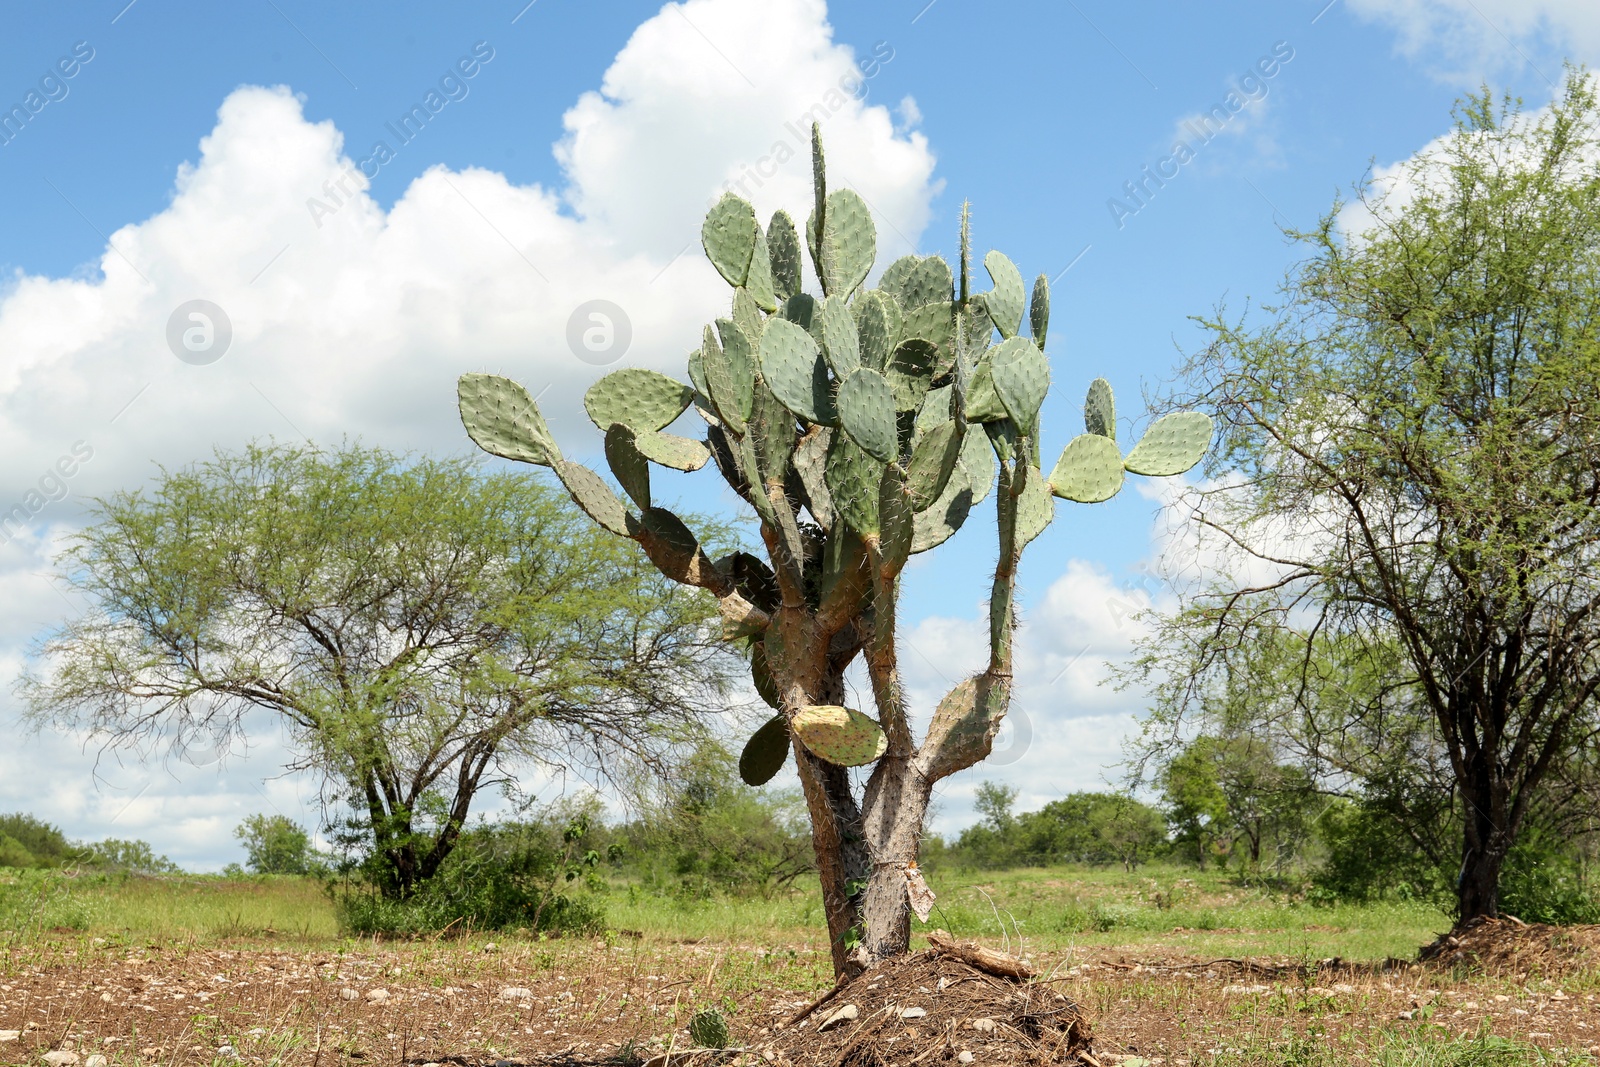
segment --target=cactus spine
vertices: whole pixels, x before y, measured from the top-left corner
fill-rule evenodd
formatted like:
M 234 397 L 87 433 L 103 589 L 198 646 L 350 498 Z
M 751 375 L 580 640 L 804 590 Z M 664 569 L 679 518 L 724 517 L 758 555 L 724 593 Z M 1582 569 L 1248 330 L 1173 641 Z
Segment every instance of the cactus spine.
M 904 256 L 883 270 L 877 289 L 862 290 L 877 255 L 875 226 L 864 201 L 850 189 L 828 190 L 819 129 L 813 128 L 814 203 L 802 235 L 782 211 L 763 230 L 751 205 L 730 194 L 715 204 L 702 227 L 705 253 L 733 290 L 732 313 L 708 326 L 689 362 L 690 386 L 649 370 L 617 370 L 590 387 L 584 407 L 606 436 L 605 453 L 621 497 L 594 471 L 564 458 L 527 391 L 508 378 L 464 375 L 458 388 L 461 419 L 474 442 L 498 456 L 551 467 L 580 508 L 608 530 L 635 540 L 664 574 L 716 596 L 727 637 L 749 651 L 756 688 L 778 713 L 752 737 L 739 764 L 747 781 L 761 785 L 793 757 L 806 795 L 836 968 L 841 973 L 906 950 L 911 930 L 907 883 L 933 784 L 986 758 L 1009 705 L 1016 577 L 1021 552 L 1054 517 L 1053 496 L 1088 503 L 1115 496 L 1127 474 L 1172 475 L 1193 467 L 1210 444 L 1211 420 L 1195 411 L 1165 415 L 1125 457 L 1117 444 L 1110 386 L 1097 378 L 1085 405 L 1086 432 L 1072 439 L 1045 477 L 1039 423 L 1052 375 L 1045 352 L 1050 286 L 1041 274 L 1028 296 L 1018 267 L 998 251 L 983 257 L 993 288 L 972 293 L 969 215 L 963 207 L 957 270 L 938 257 Z M 913 735 L 896 653 L 896 601 L 906 559 L 949 540 L 991 490 L 996 496 L 998 559 L 991 590 L 989 664 L 942 698 L 920 743 Z M 649 464 L 694 471 L 709 461 L 756 511 L 768 561 L 741 552 L 712 561 L 680 519 L 650 501 Z M 845 668 L 859 656 L 867 666 L 877 718 L 843 705 Z M 664 432 L 691 406 L 707 427 L 704 443 Z M 800 292 L 802 239 L 824 291 L 819 298 Z M 871 766 L 859 796 L 845 769 Z

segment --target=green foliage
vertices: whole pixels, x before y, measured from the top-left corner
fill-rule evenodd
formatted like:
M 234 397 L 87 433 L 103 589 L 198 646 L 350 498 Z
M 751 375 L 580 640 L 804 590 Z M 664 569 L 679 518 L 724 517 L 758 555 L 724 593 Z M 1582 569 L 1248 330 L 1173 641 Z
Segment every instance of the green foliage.
M 731 1042 L 727 1020 L 718 1008 L 708 1007 L 695 1012 L 688 1029 L 691 1040 L 696 1047 L 708 1049 L 723 1049 L 728 1047 Z
M 389 899 L 369 883 L 345 881 L 331 885 L 342 928 L 355 935 L 409 935 L 423 932 L 522 929 L 534 932 L 588 933 L 602 928 L 605 915 L 593 901 L 569 892 L 569 885 L 596 871 L 602 857 L 588 845 L 589 821 L 581 813 L 563 827 L 547 822 L 485 826 L 466 833 L 436 874 L 403 900 Z
M 1129 870 L 1168 851 L 1165 831 L 1160 812 L 1134 798 L 1111 793 L 1077 792 L 1048 803 L 1038 811 L 1012 815 L 1015 790 L 986 781 L 978 789 L 977 806 L 983 820 L 976 826 L 967 828 L 942 859 L 959 865 L 992 868 L 1078 863 L 1092 865 L 1118 864 Z
M 1443 902 L 1449 895 L 1454 872 L 1430 861 L 1416 846 L 1387 798 L 1374 795 L 1351 800 L 1342 798 L 1329 805 L 1316 821 L 1316 830 L 1325 850 L 1325 858 L 1314 875 L 1314 884 L 1323 896 L 1354 901 L 1366 901 L 1390 898 Z
M 109 838 L 84 847 L 83 862 L 87 865 L 113 871 L 123 871 L 136 874 L 181 874 L 181 868 L 164 856 L 157 855 L 149 844 L 141 840 L 133 840 Z
M 1174 841 L 1180 843 L 1202 867 L 1212 855 L 1224 864 L 1238 850 L 1241 865 L 1258 871 L 1267 859 L 1281 870 L 1296 860 L 1310 830 L 1310 810 L 1315 797 L 1311 777 L 1303 769 L 1279 762 L 1271 748 L 1249 735 L 1221 737 L 1202 735 L 1165 763 L 1158 777 Z
M 326 775 L 351 806 L 370 883 L 398 901 L 433 875 L 454 848 L 482 783 L 507 780 L 536 760 L 606 771 L 670 765 L 724 698 L 729 665 L 705 626 L 713 610 L 593 525 L 556 489 L 526 477 L 486 471 L 472 459 L 413 457 L 352 444 L 335 451 L 259 445 L 159 476 L 148 488 L 103 499 L 61 563 L 63 574 L 97 606 L 52 636 L 22 688 L 35 721 L 84 729 L 115 745 L 146 749 L 237 731 L 253 710 L 268 709 L 289 729 L 301 763 Z M 531 401 L 480 377 L 463 384 L 462 405 L 494 428 L 493 446 L 508 455 L 586 472 L 560 460 Z M 593 411 L 637 415 L 648 433 L 683 409 L 690 391 L 653 372 L 629 372 L 588 399 Z
M 1500 882 L 1500 902 L 1502 910 L 1525 921 L 1560 925 L 1600 923 L 1600 887 L 1592 879 L 1592 859 L 1575 846 L 1575 842 L 1557 836 L 1542 828 L 1536 828 L 1523 836 L 1509 854 Z
M 253 814 L 241 822 L 234 830 L 234 835 L 246 848 L 248 869 L 257 874 L 308 875 L 323 869 L 324 863 L 313 847 L 310 835 L 303 827 L 281 814 Z
M 79 858 L 80 849 L 71 843 L 58 828 L 26 813 L 0 814 L 0 867 L 59 867 Z

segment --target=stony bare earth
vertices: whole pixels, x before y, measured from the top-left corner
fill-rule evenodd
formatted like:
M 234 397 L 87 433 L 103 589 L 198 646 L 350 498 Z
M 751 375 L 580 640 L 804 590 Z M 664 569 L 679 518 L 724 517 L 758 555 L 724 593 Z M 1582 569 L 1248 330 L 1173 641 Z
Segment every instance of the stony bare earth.
M 1357 1052 L 1383 1030 L 1409 1028 L 1451 1037 L 1489 1031 L 1551 1049 L 1600 1054 L 1600 983 L 1591 955 L 1600 945 L 1597 929 L 1554 930 L 1499 923 L 1462 932 L 1426 961 L 1359 966 L 1332 961 L 1218 960 L 1113 950 L 1032 960 L 1040 976 L 1026 985 L 994 977 L 951 958 L 922 954 L 875 969 L 817 1005 L 828 989 L 825 957 L 812 949 L 637 941 L 621 944 L 575 942 L 365 944 L 353 951 L 293 950 L 252 945 L 159 947 L 61 940 L 0 978 L 0 1064 L 120 1065 L 257 1064 L 630 1064 L 656 1059 L 656 1067 L 692 1067 L 713 1063 L 807 1067 L 906 1067 L 911 1064 L 1089 1063 L 1187 1067 L 1241 1046 L 1312 1040 Z M 710 1003 L 726 1012 L 737 1052 L 722 1056 L 691 1052 L 686 1026 L 695 1010 Z

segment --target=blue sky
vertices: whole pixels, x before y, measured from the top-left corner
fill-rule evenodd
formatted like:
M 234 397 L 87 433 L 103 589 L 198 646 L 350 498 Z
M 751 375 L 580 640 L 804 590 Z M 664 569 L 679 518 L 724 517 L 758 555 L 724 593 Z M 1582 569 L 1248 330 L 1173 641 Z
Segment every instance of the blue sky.
M 93 455 L 0 551 L 0 664 L 14 678 L 33 638 L 80 606 L 43 576 L 86 499 L 261 435 L 334 442 L 347 435 L 397 448 L 465 449 L 449 385 L 462 369 L 497 369 L 543 389 L 560 435 L 580 454 L 599 442 L 575 411 L 584 387 L 605 369 L 577 359 L 566 341 L 569 316 L 588 299 L 611 300 L 630 320 L 634 339 L 618 361 L 681 372 L 682 356 L 726 298 L 695 244 L 705 203 L 743 176 L 760 210 L 804 205 L 804 156 L 751 185 L 747 175 L 820 105 L 835 178 L 859 188 L 877 212 L 884 264 L 906 249 L 952 252 L 961 201 L 972 201 L 975 241 L 1055 280 L 1050 352 L 1057 386 L 1045 411 L 1047 451 L 1077 431 L 1082 392 L 1096 374 L 1113 381 L 1128 434 L 1142 420 L 1141 388 L 1157 388 L 1200 337 L 1188 317 L 1267 296 L 1296 255 L 1280 228 L 1309 226 L 1370 167 L 1404 160 L 1447 129 L 1452 100 L 1481 81 L 1543 105 L 1564 61 L 1600 58 L 1600 13 L 1576 0 L 1430 0 L 1138 5 L 945 0 L 831 5 L 805 0 L 727 0 L 350 5 L 258 0 L 219 5 L 120 0 L 20 7 L 0 40 L 0 108 L 24 107 L 0 138 L 0 511 L 23 499 L 81 441 Z M 1162 593 L 1142 568 L 1156 547 L 1160 486 L 1099 506 L 1066 508 L 1025 559 L 1026 614 L 1019 724 L 996 765 L 952 780 L 941 803 L 945 830 L 970 822 L 970 791 L 986 775 L 1013 781 L 1029 805 L 1103 781 L 1142 698 L 1097 684 L 1137 630 L 1125 613 Z M 315 783 L 277 774 L 286 754 L 267 723 L 245 751 L 215 765 L 96 764 L 73 738 L 21 736 L 10 692 L 0 693 L 0 717 L 19 738 L 0 755 L 0 809 L 33 809 L 80 837 L 141 836 L 190 866 L 215 867 L 235 857 L 230 827 L 250 811 L 276 809 L 313 822 Z M 915 571 L 905 600 L 913 691 L 930 707 L 947 676 L 975 657 L 990 540 L 978 521 Z M 222 306 L 234 328 L 229 350 L 207 366 L 176 360 L 165 339 L 172 311 L 194 298 Z M 433 91 L 438 111 L 404 144 L 390 128 Z M 726 510 L 731 501 L 698 479 L 682 480 L 684 506 Z M 854 98 L 829 97 L 852 69 L 866 74 Z

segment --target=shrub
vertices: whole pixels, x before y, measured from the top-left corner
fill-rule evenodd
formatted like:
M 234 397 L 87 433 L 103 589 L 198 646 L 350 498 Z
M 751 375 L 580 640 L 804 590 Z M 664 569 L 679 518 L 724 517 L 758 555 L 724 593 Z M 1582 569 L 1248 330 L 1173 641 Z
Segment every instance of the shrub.
M 247 854 L 247 867 L 255 874 L 305 875 L 314 873 L 324 866 L 322 858 L 313 848 L 310 835 L 303 827 L 281 814 L 272 815 L 254 814 L 242 821 L 234 830 L 234 836 L 243 843 Z
M 58 828 L 26 813 L 0 814 L 0 866 L 17 867 L 58 867 L 79 858 L 80 850 L 73 845 Z

